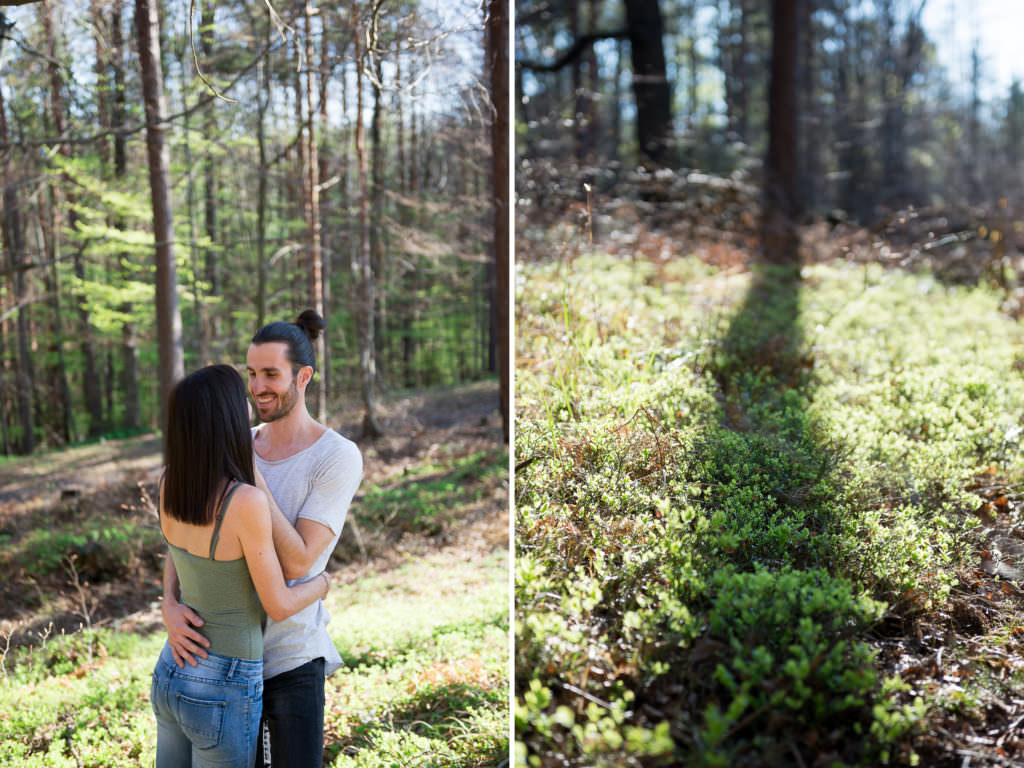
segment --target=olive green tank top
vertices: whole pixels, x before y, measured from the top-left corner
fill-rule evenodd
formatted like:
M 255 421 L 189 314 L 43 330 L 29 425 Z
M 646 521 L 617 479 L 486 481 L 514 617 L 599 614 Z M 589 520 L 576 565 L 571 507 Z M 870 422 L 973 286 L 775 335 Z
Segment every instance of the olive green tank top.
M 236 483 L 227 494 L 219 509 L 211 538 L 209 558 L 197 556 L 168 542 L 169 549 L 178 575 L 180 586 L 180 600 L 201 616 L 205 623 L 198 630 L 210 640 L 209 652 L 224 656 L 250 660 L 261 659 L 263 652 L 263 630 L 264 613 L 254 586 L 244 557 L 226 561 L 217 561 L 213 559 L 224 514 L 230 500 L 241 483 Z

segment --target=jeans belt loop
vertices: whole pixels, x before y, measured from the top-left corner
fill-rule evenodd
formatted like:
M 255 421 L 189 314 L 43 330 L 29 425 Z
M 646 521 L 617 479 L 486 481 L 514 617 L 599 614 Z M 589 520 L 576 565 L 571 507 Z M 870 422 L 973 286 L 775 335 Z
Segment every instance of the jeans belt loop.
M 230 680 L 233 676 L 237 666 L 238 662 L 238 657 L 233 658 L 229 669 L 226 678 Z

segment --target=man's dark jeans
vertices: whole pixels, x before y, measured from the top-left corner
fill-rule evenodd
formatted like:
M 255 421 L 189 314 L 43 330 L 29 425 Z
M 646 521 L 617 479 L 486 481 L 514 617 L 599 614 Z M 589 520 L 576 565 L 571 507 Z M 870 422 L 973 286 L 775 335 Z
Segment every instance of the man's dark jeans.
M 267 745 L 262 729 L 257 749 L 256 768 L 263 768 L 268 764 L 276 768 L 318 768 L 322 767 L 323 743 L 325 659 L 319 658 L 264 681 L 262 721 L 269 727 L 270 762 L 266 760 L 265 749 Z

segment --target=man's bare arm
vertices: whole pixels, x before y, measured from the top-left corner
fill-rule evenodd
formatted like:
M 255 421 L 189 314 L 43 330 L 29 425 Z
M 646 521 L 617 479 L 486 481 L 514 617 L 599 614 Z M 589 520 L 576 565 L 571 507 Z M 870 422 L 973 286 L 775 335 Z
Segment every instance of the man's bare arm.
M 194 628 L 204 624 L 201 617 L 178 600 L 180 584 L 173 560 L 169 552 L 165 559 L 163 578 L 163 596 L 161 611 L 168 637 L 168 642 L 175 660 L 179 667 L 184 667 L 186 662 L 194 666 L 198 665 L 194 657 L 207 658 L 206 649 L 211 642 Z

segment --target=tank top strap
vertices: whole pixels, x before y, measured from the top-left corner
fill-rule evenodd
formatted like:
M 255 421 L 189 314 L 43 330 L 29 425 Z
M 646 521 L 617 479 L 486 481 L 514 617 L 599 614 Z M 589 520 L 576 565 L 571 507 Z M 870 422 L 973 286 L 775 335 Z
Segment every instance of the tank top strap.
M 158 482 L 158 488 L 156 508 L 157 517 L 159 522 L 161 516 L 160 511 L 164 482 L 166 474 L 166 465 L 161 472 Z
M 216 547 L 219 541 L 219 537 L 220 529 L 226 509 L 232 496 L 235 492 L 243 483 L 237 481 L 229 490 L 226 494 L 221 504 L 217 514 L 214 528 L 210 542 L 209 559 L 213 561 Z

